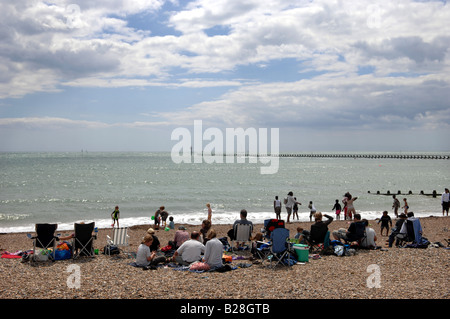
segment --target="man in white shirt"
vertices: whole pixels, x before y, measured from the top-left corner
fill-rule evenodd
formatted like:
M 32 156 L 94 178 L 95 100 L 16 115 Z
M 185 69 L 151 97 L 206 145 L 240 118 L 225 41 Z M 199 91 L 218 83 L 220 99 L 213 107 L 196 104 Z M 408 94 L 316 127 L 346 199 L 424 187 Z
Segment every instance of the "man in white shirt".
M 449 189 L 447 188 L 445 188 L 445 192 L 443 193 L 441 199 L 442 209 L 443 217 L 446 210 L 447 217 L 448 215 L 450 203 L 450 198 Z
M 200 233 L 194 230 L 191 234 L 191 238 L 183 243 L 175 252 L 173 256 L 174 260 L 178 263 L 186 266 L 194 262 L 202 260 L 202 255 L 205 251 L 205 246 L 199 241 Z

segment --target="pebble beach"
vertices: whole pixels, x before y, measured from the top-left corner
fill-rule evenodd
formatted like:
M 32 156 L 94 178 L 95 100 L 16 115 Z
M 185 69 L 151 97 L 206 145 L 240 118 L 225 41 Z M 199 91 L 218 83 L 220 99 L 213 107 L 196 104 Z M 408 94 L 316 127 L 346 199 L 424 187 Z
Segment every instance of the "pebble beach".
M 44 262 L 33 265 L 20 259 L 0 258 L 0 299 L 7 299 L 446 299 L 450 299 L 450 250 L 432 245 L 425 249 L 386 247 L 385 243 L 388 237 L 380 235 L 379 223 L 371 219 L 370 226 L 377 232 L 377 245 L 385 248 L 376 250 L 358 250 L 355 256 L 310 256 L 309 261 L 289 267 L 279 266 L 272 270 L 264 264 L 253 263 L 249 251 L 238 251 L 231 254 L 238 257 L 230 263 L 237 269 L 223 273 L 182 271 L 162 266 L 154 270 L 144 270 L 128 265 L 135 260 L 123 253 L 113 256 L 102 255 L 107 236 L 111 234 L 112 229 L 100 229 L 94 245 L 101 252 L 93 258 L 84 257 L 74 260 L 70 259 L 52 262 Z M 446 239 L 450 239 L 450 217 L 427 217 L 421 219 L 423 234 L 431 243 L 440 242 L 447 247 Z M 0 237 L 1 253 L 32 249 L 32 241 L 23 233 L 2 233 Z M 130 242 L 129 251 L 135 252 L 150 224 L 129 227 Z M 69 288 L 68 279 L 71 274 L 71 265 L 78 265 L 81 277 L 79 287 Z M 160 229 L 155 232 L 163 247 L 174 238 L 175 230 L 167 231 Z M 286 225 L 293 239 L 298 226 L 310 230 L 311 222 L 294 222 Z M 231 226 L 231 225 L 212 225 L 219 237 L 225 237 Z M 348 229 L 348 221 L 335 221 L 329 225 L 330 232 L 342 227 Z M 196 225 L 184 225 L 189 232 L 201 229 Z M 254 233 L 263 227 L 257 223 L 254 228 Z M 377 285 L 373 284 L 375 270 L 378 280 Z

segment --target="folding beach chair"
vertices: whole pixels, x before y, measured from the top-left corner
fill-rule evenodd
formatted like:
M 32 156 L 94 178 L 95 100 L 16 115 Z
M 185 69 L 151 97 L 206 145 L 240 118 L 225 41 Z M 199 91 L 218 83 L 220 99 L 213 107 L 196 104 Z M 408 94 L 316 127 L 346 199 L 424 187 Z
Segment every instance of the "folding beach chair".
M 73 246 L 73 259 L 79 258 L 77 257 L 82 256 L 94 257 L 93 239 L 96 239 L 96 235 L 93 234 L 94 230 L 95 222 L 90 223 L 86 224 L 79 223 L 81 224 L 74 223 L 74 234 L 72 248 Z
M 249 243 L 250 241 L 251 234 L 252 230 L 252 225 L 250 224 L 237 224 L 235 230 L 234 238 L 232 241 L 232 248 L 236 247 L 240 243 Z
M 330 231 L 327 231 L 323 237 L 318 237 L 314 238 L 312 235 L 310 238 L 310 249 L 309 249 L 311 253 L 320 253 L 325 250 L 330 246 Z M 313 227 L 311 227 L 311 235 L 313 232 Z
M 406 247 L 410 241 L 413 245 L 409 247 L 427 248 L 430 243 L 426 238 L 422 237 L 422 229 L 421 224 L 419 219 L 415 218 L 411 220 L 409 218 L 406 222 L 406 228 L 407 234 L 399 234 L 395 237 L 399 240 L 400 247 Z
M 113 246 L 117 247 L 119 249 L 125 247 L 129 248 L 129 236 L 127 233 L 127 227 L 124 227 L 120 228 L 113 228 L 112 239 L 108 234 L 107 237 L 107 242 L 105 254 L 110 255 L 111 255 L 111 251 Z M 129 256 L 130 254 L 127 250 L 125 253 Z
M 289 230 L 285 228 L 277 228 L 272 231 L 271 236 L 271 243 L 270 250 L 271 254 L 266 258 L 270 258 L 270 267 L 272 267 L 272 262 L 275 262 L 274 268 L 279 264 L 290 266 L 291 243 L 288 241 L 289 237 Z M 287 263 L 284 259 L 287 259 Z
M 31 234 L 27 234 L 28 238 L 33 239 L 33 255 L 30 261 L 43 261 L 48 260 L 55 261 L 56 242 L 59 238 L 55 236 L 55 232 L 57 228 L 57 224 L 51 224 L 43 223 L 41 224 L 35 224 L 35 229 L 36 235 L 32 236 Z

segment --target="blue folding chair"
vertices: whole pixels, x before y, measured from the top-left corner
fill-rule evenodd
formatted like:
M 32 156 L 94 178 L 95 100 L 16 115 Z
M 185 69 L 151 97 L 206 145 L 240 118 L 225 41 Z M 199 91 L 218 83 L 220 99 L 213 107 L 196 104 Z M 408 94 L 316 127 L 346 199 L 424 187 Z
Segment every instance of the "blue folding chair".
M 271 255 L 267 257 L 270 258 L 270 267 L 275 268 L 279 264 L 290 266 L 291 264 L 290 259 L 291 243 L 288 241 L 289 237 L 289 230 L 285 228 L 275 228 L 271 233 L 271 244 L 270 249 Z M 275 262 L 275 265 L 272 266 L 272 262 Z

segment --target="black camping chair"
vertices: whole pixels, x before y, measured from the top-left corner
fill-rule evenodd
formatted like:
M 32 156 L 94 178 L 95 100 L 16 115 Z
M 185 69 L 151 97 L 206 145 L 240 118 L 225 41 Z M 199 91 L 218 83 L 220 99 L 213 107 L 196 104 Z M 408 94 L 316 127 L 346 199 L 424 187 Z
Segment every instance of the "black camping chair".
M 57 228 L 57 224 L 41 223 L 43 224 L 35 224 L 35 229 L 36 235 L 32 236 L 31 234 L 27 234 L 28 238 L 33 239 L 33 255 L 30 261 L 44 261 L 48 260 L 55 261 L 56 242 L 58 239 L 55 234 Z M 36 248 L 41 248 L 38 250 L 38 254 L 36 254 Z
M 94 251 L 93 244 L 93 240 L 96 239 L 96 235 L 93 235 L 95 223 L 93 222 L 86 224 L 74 224 L 74 229 L 73 246 L 72 244 L 73 250 L 73 260 L 80 256 L 84 256 L 93 257 L 95 256 Z

